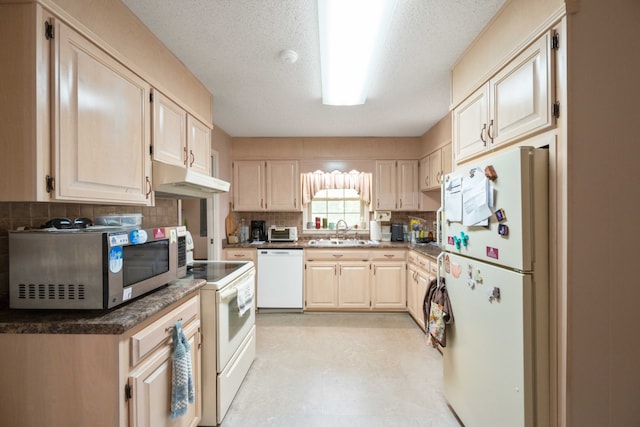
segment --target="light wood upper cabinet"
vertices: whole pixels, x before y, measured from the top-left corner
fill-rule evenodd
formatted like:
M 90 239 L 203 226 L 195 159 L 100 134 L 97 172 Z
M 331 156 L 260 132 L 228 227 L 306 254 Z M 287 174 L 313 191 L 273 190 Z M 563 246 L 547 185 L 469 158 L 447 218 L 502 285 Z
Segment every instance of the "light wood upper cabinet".
M 186 111 L 177 104 L 157 90 L 152 90 L 153 130 L 152 138 L 153 150 L 153 159 L 159 161 L 171 164 L 180 165 L 185 164 L 186 137 L 187 137 L 186 126 Z
M 36 2 L 0 4 L 0 35 L 3 41 L 0 51 L 0 57 L 7 59 L 0 68 L 0 112 L 6 125 L 0 126 L 0 141 L 3 153 L 0 159 L 0 201 L 66 201 L 94 203 L 150 205 L 154 202 L 151 191 L 150 136 L 149 85 L 99 47 L 60 21 Z
M 157 90 L 153 90 L 152 104 L 153 114 L 153 133 L 152 137 L 153 151 L 153 160 L 190 168 L 195 171 L 210 176 L 211 172 L 211 129 L 207 126 L 189 114 L 179 105 Z
M 233 161 L 233 189 L 234 211 L 297 211 L 301 210 L 300 195 L 300 179 L 298 163 L 296 160 L 277 160 L 273 161 Z
M 150 88 L 147 83 L 79 34 L 59 21 L 55 20 L 54 57 L 54 90 L 53 125 L 55 193 L 55 199 L 94 202 L 123 202 L 152 205 L 149 149 L 150 137 L 150 116 L 148 101 Z
M 297 161 L 283 160 L 279 161 L 266 161 L 266 202 L 265 209 L 269 211 L 295 211 L 300 210 L 300 177 Z
M 233 207 L 234 211 L 263 211 L 265 208 L 265 186 L 264 182 L 266 173 L 263 161 L 237 161 L 232 163 L 233 175 Z
M 551 44 L 553 36 L 550 31 L 523 51 L 484 85 L 453 110 L 453 133 L 456 162 L 464 160 L 500 145 L 506 144 L 550 128 L 554 125 L 553 114 L 554 95 L 553 60 Z
M 451 172 L 452 168 L 452 150 L 451 143 L 449 143 L 423 158 L 420 162 L 420 191 L 426 191 L 439 189 L 443 176 Z
M 187 131 L 188 167 L 207 176 L 211 176 L 211 129 L 206 125 L 201 122 L 190 115 L 187 115 Z
M 376 162 L 375 191 L 375 209 L 402 211 L 415 211 L 420 209 L 419 186 L 419 161 L 415 160 L 381 160 Z

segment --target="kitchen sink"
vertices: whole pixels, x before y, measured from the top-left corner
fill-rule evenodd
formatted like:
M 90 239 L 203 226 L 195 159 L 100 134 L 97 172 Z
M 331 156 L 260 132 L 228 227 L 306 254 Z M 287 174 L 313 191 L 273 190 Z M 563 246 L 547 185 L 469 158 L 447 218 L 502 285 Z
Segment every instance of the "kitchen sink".
M 377 242 L 369 240 L 347 239 L 315 239 L 307 241 L 309 246 L 318 247 L 355 247 L 374 246 L 378 244 Z

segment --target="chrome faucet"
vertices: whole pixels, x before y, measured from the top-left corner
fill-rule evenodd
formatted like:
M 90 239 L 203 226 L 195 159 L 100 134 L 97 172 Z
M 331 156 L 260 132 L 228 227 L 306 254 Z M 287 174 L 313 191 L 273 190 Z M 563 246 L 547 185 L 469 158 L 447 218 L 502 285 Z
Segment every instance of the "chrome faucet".
M 348 225 L 345 220 L 341 219 L 337 221 L 336 226 L 336 237 L 337 239 L 341 233 L 342 235 L 343 240 L 344 239 L 349 228 Z M 341 223 L 343 226 L 344 224 L 344 228 L 340 228 Z

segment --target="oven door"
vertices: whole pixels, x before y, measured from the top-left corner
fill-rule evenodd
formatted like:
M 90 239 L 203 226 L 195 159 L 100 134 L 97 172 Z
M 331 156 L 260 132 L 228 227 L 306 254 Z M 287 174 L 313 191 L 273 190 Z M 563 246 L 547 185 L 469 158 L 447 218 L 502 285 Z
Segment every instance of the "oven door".
M 220 373 L 231 359 L 255 323 L 255 303 L 251 303 L 249 309 L 240 317 L 237 298 L 237 288 L 249 282 L 255 291 L 255 268 L 251 270 L 221 289 L 216 292 L 216 301 L 218 309 L 217 354 L 217 372 Z

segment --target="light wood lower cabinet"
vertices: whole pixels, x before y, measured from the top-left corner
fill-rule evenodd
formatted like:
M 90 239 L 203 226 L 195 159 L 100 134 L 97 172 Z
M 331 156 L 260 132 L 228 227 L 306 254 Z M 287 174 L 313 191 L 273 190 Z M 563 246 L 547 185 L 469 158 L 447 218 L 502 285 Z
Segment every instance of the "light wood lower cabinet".
M 332 310 L 352 310 L 405 311 L 407 307 L 405 249 L 377 249 L 369 251 L 357 250 L 306 249 L 305 254 L 305 310 L 315 311 Z
M 61 334 L 0 334 L 0 378 L 2 383 L 0 405 L 2 424 L 15 427 L 50 426 L 81 427 L 91 426 L 150 427 L 176 427 L 197 426 L 201 416 L 201 392 L 200 373 L 201 361 L 200 338 L 200 297 L 196 292 L 121 335 Z M 172 328 L 180 318 L 190 345 L 195 393 L 195 403 L 190 405 L 187 414 L 174 420 L 170 418 Z
M 425 331 L 426 323 L 424 316 L 423 305 L 425 296 L 431 280 L 435 278 L 435 261 L 414 251 L 409 251 L 408 256 L 406 284 L 407 284 L 407 309 L 418 325 Z
M 257 250 L 254 248 L 225 248 L 223 251 L 223 256 L 225 260 L 238 261 L 252 261 L 257 269 Z
M 305 310 L 324 309 L 370 309 L 370 297 L 369 274 L 370 268 L 368 251 L 352 250 L 335 251 L 331 250 L 305 250 Z

